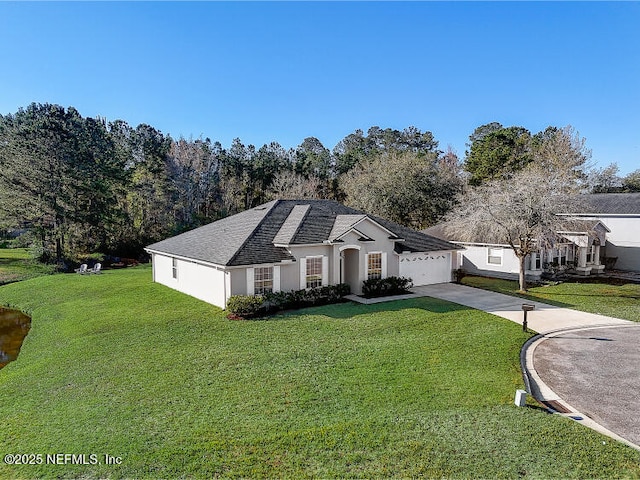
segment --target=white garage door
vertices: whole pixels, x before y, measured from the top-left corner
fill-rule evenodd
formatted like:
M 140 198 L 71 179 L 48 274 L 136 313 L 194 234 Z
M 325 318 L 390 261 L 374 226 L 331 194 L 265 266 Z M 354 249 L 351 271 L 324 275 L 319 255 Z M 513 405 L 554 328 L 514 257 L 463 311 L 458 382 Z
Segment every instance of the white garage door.
M 451 263 L 451 252 L 436 252 L 434 253 L 415 253 L 401 254 L 399 260 L 399 272 L 400 276 L 412 278 L 414 286 L 416 286 L 450 282 L 452 274 Z

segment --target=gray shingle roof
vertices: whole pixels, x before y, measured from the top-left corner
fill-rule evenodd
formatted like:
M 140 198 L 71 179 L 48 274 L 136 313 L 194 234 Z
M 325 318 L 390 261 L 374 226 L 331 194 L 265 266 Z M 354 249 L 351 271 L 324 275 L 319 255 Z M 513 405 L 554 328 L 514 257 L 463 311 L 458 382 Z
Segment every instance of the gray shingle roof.
M 246 241 L 259 224 L 277 203 L 274 201 L 217 221 L 173 237 L 161 241 L 148 246 L 147 249 L 208 262 L 220 265 L 227 265 Z
M 584 196 L 585 204 L 584 212 L 567 212 L 569 213 L 592 214 L 606 214 L 629 215 L 640 215 L 640 193 L 605 193 L 601 194 L 589 194 Z
M 358 216 L 362 217 L 365 213 L 330 200 L 277 200 L 246 211 L 148 246 L 149 250 L 175 255 L 227 266 L 234 266 L 267 263 L 274 263 L 294 259 L 285 248 L 273 245 L 276 239 L 281 241 L 289 237 L 288 245 L 320 244 L 329 239 L 332 231 L 336 228 L 336 219 L 341 216 L 340 224 Z M 406 241 L 396 243 L 396 251 L 423 251 L 456 250 L 458 246 L 383 219 L 369 215 L 369 217 L 400 238 Z

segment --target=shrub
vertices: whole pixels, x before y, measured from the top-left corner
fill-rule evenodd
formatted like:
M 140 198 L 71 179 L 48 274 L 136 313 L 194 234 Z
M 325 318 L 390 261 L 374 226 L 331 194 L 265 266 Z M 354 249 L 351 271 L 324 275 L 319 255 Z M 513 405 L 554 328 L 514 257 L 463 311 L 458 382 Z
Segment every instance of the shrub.
M 283 292 L 267 293 L 265 296 L 265 301 L 266 307 L 270 310 L 293 309 L 326 304 L 337 303 L 343 300 L 343 297 L 350 293 L 350 286 L 347 284 L 339 284 L 332 286 L 326 286 L 318 287 L 306 290 L 306 289 Z
M 340 284 L 333 286 L 326 286 L 305 290 L 306 289 L 283 292 L 278 292 L 268 293 L 263 296 L 235 295 L 229 298 L 227 302 L 228 318 L 252 318 L 273 313 L 279 310 L 303 308 L 304 307 L 330 304 L 343 301 L 343 297 L 350 293 L 350 287 L 346 284 Z
M 244 318 L 254 318 L 262 313 L 264 300 L 262 296 L 240 295 L 233 295 L 228 299 L 226 309 L 232 314 Z
M 363 283 L 363 296 L 367 298 L 372 298 L 409 293 L 409 289 L 413 286 L 411 278 L 391 276 L 386 278 L 365 280 Z

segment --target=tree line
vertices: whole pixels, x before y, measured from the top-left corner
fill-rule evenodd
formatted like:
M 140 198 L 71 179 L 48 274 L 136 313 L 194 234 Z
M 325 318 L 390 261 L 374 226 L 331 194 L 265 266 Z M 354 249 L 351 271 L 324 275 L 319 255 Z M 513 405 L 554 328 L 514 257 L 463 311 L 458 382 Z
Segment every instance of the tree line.
M 257 148 L 236 138 L 228 148 L 208 138 L 174 138 L 145 123 L 134 128 L 122 120 L 83 117 L 74 107 L 35 103 L 12 114 L 0 115 L 0 230 L 24 229 L 31 235 L 40 260 L 68 265 L 89 252 L 131 257 L 140 255 L 145 245 L 278 198 L 330 198 L 417 229 L 438 223 L 455 205 L 466 188 L 520 169 L 531 160 L 530 151 L 554 136 L 554 126 L 534 136 L 521 127 L 505 127 L 496 123 L 481 126 L 471 135 L 464 162 L 449 148 L 443 151 L 431 132 L 409 127 L 403 130 L 375 127 L 350 133 L 330 150 L 314 137 L 305 138 L 298 147 L 287 149 L 275 141 Z

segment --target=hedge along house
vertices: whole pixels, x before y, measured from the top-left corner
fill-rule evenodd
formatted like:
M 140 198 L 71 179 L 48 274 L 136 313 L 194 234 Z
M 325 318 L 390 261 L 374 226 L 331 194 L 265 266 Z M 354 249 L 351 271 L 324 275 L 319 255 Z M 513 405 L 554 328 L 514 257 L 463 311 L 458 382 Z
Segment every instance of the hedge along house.
M 353 293 L 361 293 L 363 280 L 393 276 L 411 277 L 415 286 L 450 282 L 458 246 L 329 200 L 276 200 L 148 246 L 146 250 L 152 257 L 154 281 L 223 308 L 231 295 L 250 295 L 310 288 L 341 283 L 349 284 Z

